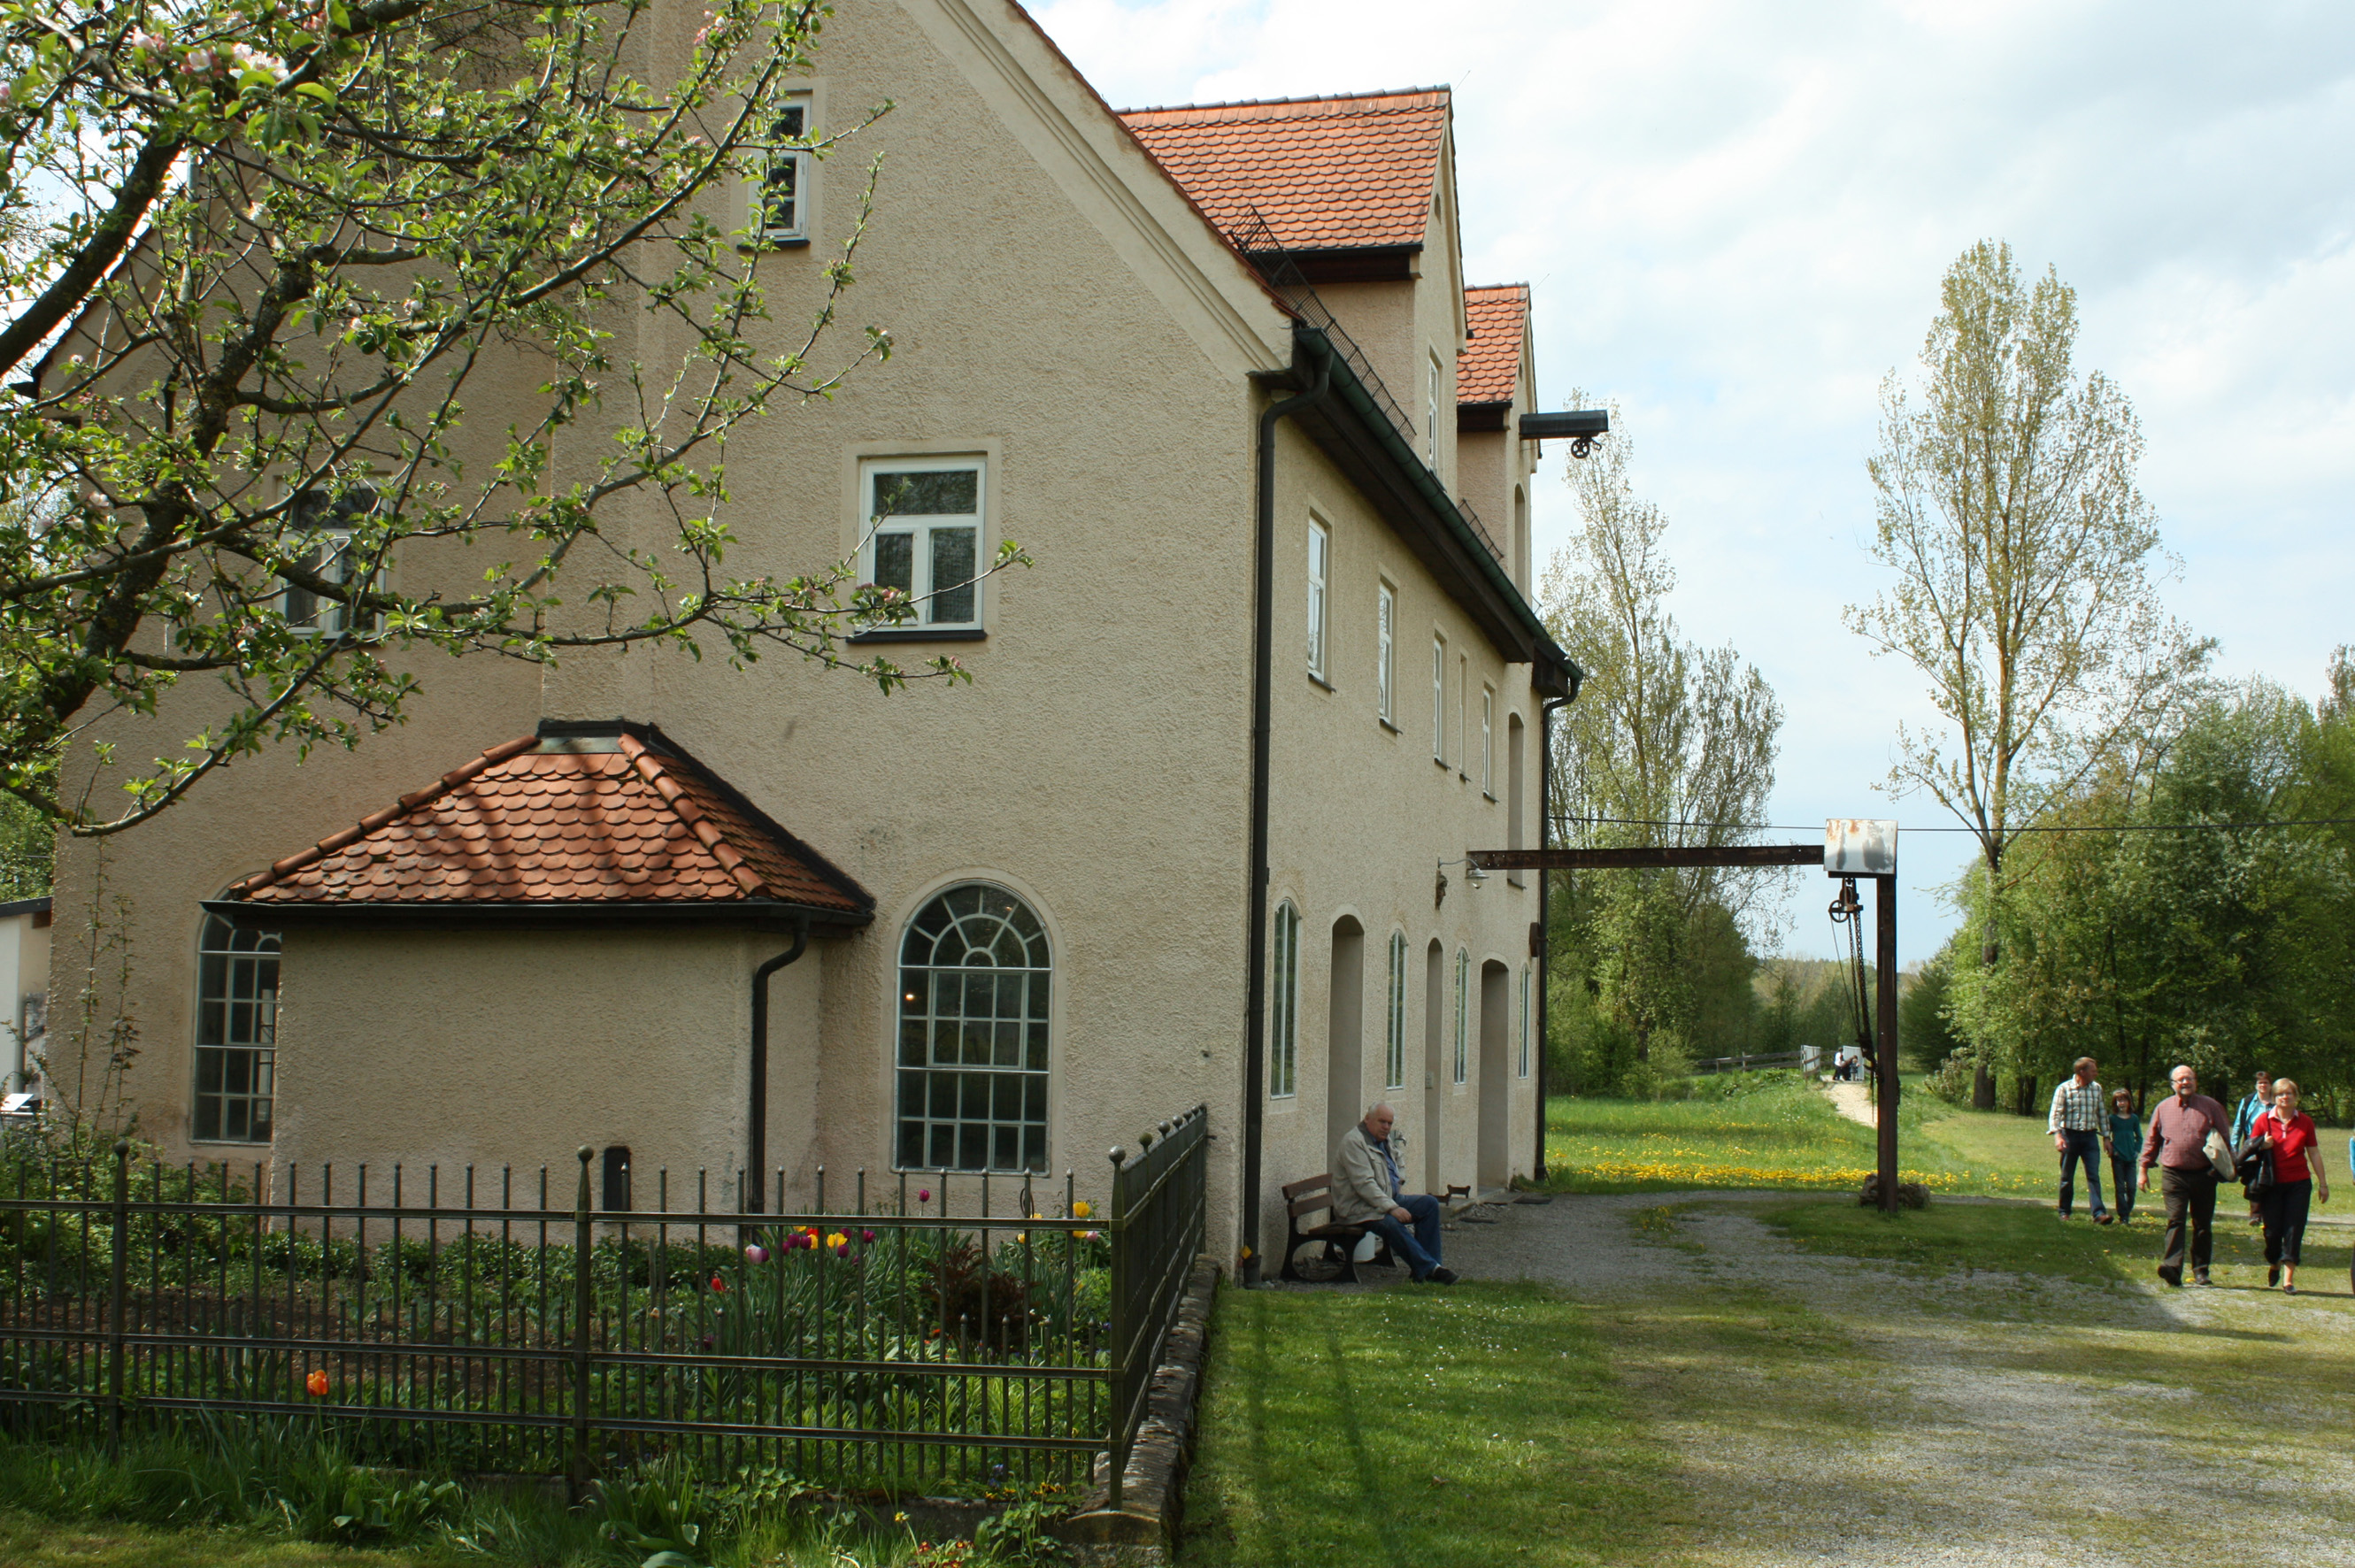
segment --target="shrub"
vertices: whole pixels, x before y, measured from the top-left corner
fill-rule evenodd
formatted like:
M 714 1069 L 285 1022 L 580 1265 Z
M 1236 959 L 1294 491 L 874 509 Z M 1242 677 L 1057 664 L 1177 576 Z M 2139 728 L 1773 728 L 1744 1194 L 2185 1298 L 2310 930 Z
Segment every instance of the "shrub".
M 1924 1084 L 1929 1093 L 1940 1100 L 1960 1106 L 1969 1106 L 1972 1099 L 1976 1064 L 1965 1052 L 1956 1052 L 1946 1057 L 1926 1079 Z

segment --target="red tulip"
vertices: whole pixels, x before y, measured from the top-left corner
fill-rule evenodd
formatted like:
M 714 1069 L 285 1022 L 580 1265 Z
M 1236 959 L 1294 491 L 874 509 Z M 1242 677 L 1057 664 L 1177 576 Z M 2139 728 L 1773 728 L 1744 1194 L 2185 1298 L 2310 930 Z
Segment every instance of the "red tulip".
M 329 1377 L 325 1370 L 314 1370 L 309 1373 L 305 1381 L 305 1387 L 308 1393 L 315 1397 L 325 1397 L 329 1392 Z

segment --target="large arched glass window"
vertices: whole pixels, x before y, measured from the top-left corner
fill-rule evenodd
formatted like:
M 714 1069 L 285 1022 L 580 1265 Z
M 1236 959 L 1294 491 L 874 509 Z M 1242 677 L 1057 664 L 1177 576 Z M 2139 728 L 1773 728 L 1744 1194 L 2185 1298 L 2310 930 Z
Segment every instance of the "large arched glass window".
M 986 883 L 966 883 L 943 891 L 921 910 L 905 933 L 900 957 L 898 1161 L 902 1168 L 1041 1171 L 1048 1169 L 1047 1115 L 1051 958 L 1046 933 L 1035 912 L 1009 890 Z
M 235 928 L 218 917 L 207 917 L 200 935 L 193 1138 L 202 1141 L 267 1143 L 273 1136 L 274 1043 L 280 976 L 280 939 L 278 933 Z

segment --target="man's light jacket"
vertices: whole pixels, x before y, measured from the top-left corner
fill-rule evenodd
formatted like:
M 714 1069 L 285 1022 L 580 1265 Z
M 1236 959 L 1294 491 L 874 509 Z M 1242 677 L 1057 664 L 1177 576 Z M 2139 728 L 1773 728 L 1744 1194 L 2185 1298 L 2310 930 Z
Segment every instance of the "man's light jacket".
M 1368 1136 L 1361 1123 L 1342 1136 L 1336 1150 L 1332 1171 L 1332 1211 L 1336 1221 L 1349 1222 L 1375 1219 L 1386 1214 L 1396 1205 L 1391 1163 L 1383 1148 Z

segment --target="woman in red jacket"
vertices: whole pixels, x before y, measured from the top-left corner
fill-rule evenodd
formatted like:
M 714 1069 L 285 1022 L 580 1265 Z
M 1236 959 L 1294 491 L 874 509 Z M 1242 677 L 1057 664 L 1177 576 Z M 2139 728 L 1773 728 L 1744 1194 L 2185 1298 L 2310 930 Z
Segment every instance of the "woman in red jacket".
M 2249 1137 L 2272 1146 L 2275 1183 L 2261 1196 L 2269 1285 L 2279 1283 L 2286 1293 L 2296 1294 L 2295 1277 L 2310 1200 L 2328 1203 L 2328 1185 L 2321 1160 L 2307 1158 L 2316 1147 L 2317 1130 L 2310 1116 L 2298 1110 L 2299 1090 L 2294 1080 L 2275 1079 L 2274 1105 L 2251 1123 Z

